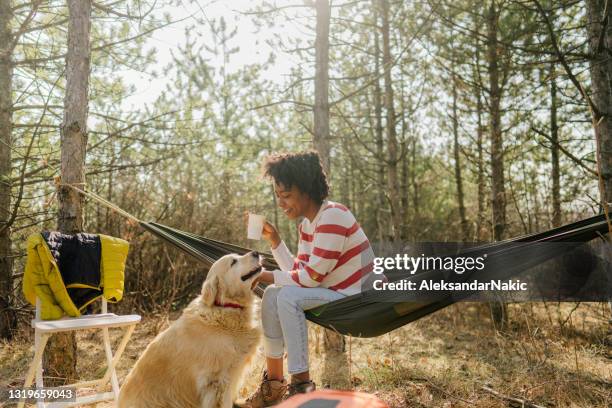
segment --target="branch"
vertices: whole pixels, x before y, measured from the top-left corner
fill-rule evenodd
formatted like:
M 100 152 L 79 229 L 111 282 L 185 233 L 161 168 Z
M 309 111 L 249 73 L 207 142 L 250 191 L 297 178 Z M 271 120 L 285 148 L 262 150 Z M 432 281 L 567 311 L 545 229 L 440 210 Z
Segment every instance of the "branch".
M 23 34 L 24 34 L 36 31 L 41 31 L 50 28 L 63 25 L 69 21 L 68 17 L 61 20 L 54 22 L 49 22 L 49 23 L 25 29 L 22 33 Z
M 569 158 L 585 170 L 596 177 L 598 177 L 598 173 L 583 163 L 583 161 L 575 156 L 566 149 L 559 143 L 552 140 L 552 138 L 544 132 L 532 126 L 531 130 L 542 136 L 557 147 Z
M 549 18 L 546 12 L 543 8 L 538 0 L 533 0 L 547 27 L 552 45 L 556 55 L 564 69 L 569 79 L 578 90 L 589 106 L 595 117 L 595 123 L 602 115 L 589 96 L 572 71 L 564 55 L 559 47 L 552 23 Z
M 86 177 L 96 175 L 112 172 L 119 170 L 123 170 L 132 168 L 145 167 L 151 166 L 157 164 L 166 160 L 175 158 L 179 156 L 179 152 L 163 157 L 139 163 L 120 165 L 115 165 L 106 167 L 102 169 L 98 169 L 90 171 L 85 174 Z M 48 183 L 54 180 L 53 175 L 48 177 L 43 177 L 26 181 L 23 182 L 23 185 L 32 185 L 40 183 Z
M 35 141 L 39 134 L 39 129 L 48 110 L 44 109 L 39 119 L 25 154 L 21 169 L 20 185 L 17 199 L 16 200 L 10 217 L 0 230 L 0 235 L 8 229 L 14 222 L 23 197 L 25 186 L 24 182 L 28 160 Z M 60 73 L 53 86 L 49 91 L 45 103 L 47 105 L 54 91 L 55 87 L 64 76 L 65 70 Z
M 521 407 L 530 408 L 545 408 L 544 406 L 538 405 L 532 403 L 527 400 L 513 397 L 502 394 L 487 386 L 482 386 L 481 389 L 499 398 L 504 400 L 521 404 Z
M 120 40 L 113 42 L 106 43 L 91 49 L 92 53 L 121 44 L 128 42 L 134 41 L 134 40 L 176 23 L 181 22 L 190 18 L 189 16 L 182 19 L 173 21 L 157 26 L 131 37 Z M 57 60 L 63 59 L 66 57 L 66 53 L 58 55 L 43 58 L 27 59 L 12 63 L 16 66 L 21 65 L 42 63 Z
M 421 32 L 421 31 L 429 22 L 434 12 L 433 8 L 432 10 L 428 15 L 428 16 L 418 28 L 414 34 L 409 40 L 404 48 L 400 52 L 395 59 L 389 62 L 390 67 L 395 66 L 400 60 L 412 44 L 413 42 Z M 347 99 L 361 92 L 366 89 L 372 85 L 384 75 L 384 71 L 385 65 L 383 65 L 381 72 L 372 79 L 356 90 L 345 95 L 339 99 L 335 101 L 330 101 L 329 106 L 331 107 L 342 102 Z
M 139 163 L 131 164 L 120 165 L 116 165 L 110 166 L 104 169 L 96 170 L 91 171 L 86 173 L 86 176 L 89 176 L 122 170 L 131 168 L 146 167 L 154 165 L 164 161 L 178 157 L 182 152 L 177 152 L 167 156 Z
M 17 45 L 20 37 L 25 31 L 29 23 L 30 23 L 37 12 L 39 7 L 43 0 L 35 0 L 32 4 L 32 8 L 24 20 L 15 34 L 12 42 L 9 46 L 6 51 L 7 55 L 11 55 L 13 51 Z
M 277 7 L 272 8 L 267 10 L 242 12 L 238 10 L 232 10 L 235 12 L 246 16 L 253 15 L 260 16 L 275 13 L 281 11 L 285 9 L 306 8 L 312 9 L 315 6 L 312 4 L 296 4 L 294 5 L 288 5 Z
M 61 109 L 65 108 L 61 105 L 14 105 L 12 109 L 13 113 L 14 112 L 21 110 L 40 109 Z
M 97 9 L 107 13 L 107 14 L 111 14 L 120 17 L 130 19 L 141 20 L 143 16 L 138 16 L 138 17 L 127 14 L 121 13 L 112 9 L 112 8 L 103 4 L 93 1 L 92 6 Z M 149 13 L 150 13 L 150 11 L 146 13 L 145 14 L 145 15 Z
M 25 174 L 23 178 L 24 180 L 30 178 L 40 172 L 47 169 L 52 166 L 59 164 L 59 161 L 55 160 L 50 163 L 48 162 L 42 166 L 41 166 L 26 173 Z M 14 182 L 20 181 L 21 177 L 15 177 L 10 180 L 11 183 L 16 183 Z
M 379 161 L 383 162 L 387 162 L 385 158 L 380 156 L 372 149 L 360 138 L 358 133 L 352 124 L 339 108 L 335 107 L 339 115 L 345 122 L 349 128 L 354 137 L 359 143 L 363 147 Z
M 256 110 L 282 104 L 290 103 L 295 105 L 302 106 L 306 107 L 313 110 L 314 106 L 310 104 L 304 102 L 291 100 L 280 100 L 282 101 L 273 102 L 266 104 L 257 106 L 249 109 L 250 110 Z

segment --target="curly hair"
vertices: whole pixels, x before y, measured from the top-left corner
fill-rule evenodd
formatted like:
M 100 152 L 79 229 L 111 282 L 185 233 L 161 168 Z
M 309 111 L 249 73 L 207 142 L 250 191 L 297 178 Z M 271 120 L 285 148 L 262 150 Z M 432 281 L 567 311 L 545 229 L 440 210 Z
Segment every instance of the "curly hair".
M 329 193 L 329 188 L 326 175 L 322 167 L 319 155 L 316 151 L 304 151 L 306 152 L 286 153 L 279 153 L 273 154 L 267 157 L 264 163 L 264 176 L 272 178 L 276 184 L 282 185 L 284 188 L 289 189 L 295 185 L 300 191 L 308 195 L 312 200 L 318 204 L 322 203 Z

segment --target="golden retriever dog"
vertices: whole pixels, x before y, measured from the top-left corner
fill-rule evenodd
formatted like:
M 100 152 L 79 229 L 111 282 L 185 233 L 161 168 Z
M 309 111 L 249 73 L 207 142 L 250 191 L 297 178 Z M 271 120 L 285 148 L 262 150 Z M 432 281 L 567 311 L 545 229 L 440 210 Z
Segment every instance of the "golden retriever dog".
M 260 256 L 257 252 L 250 252 L 243 256 L 233 254 L 224 256 L 213 264 L 203 285 L 201 294 L 184 309 L 181 317 L 150 343 L 125 380 L 120 391 L 118 407 L 123 408 L 217 408 L 231 407 L 239 387 L 239 381 L 259 342 L 261 330 L 254 323 L 252 315 L 253 295 L 252 288 L 256 278 L 262 270 Z

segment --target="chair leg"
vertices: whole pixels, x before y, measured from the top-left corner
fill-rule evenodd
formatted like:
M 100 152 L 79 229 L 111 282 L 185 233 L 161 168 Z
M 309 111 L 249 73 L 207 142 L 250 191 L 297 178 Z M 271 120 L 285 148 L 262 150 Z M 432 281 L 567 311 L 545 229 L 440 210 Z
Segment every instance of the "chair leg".
M 40 389 L 44 387 L 43 374 L 43 368 L 42 359 L 44 354 L 44 350 L 46 346 L 47 340 L 49 339 L 50 335 L 46 335 L 46 338 L 43 345 L 42 344 L 41 355 L 41 361 L 40 361 L 36 370 L 36 389 Z M 44 402 L 41 398 L 37 402 L 37 408 L 44 408 L 46 404 Z
M 34 358 L 28 370 L 23 388 L 29 388 L 32 384 L 36 374 L 36 384 L 37 388 L 43 387 L 42 366 L 42 356 L 48 340 L 49 334 L 44 333 L 42 334 L 35 332 L 35 351 Z M 40 399 L 37 403 L 37 407 L 44 407 L 44 403 Z M 25 402 L 23 401 L 18 404 L 18 408 L 24 408 Z
M 135 324 L 134 324 L 127 327 L 124 335 L 119 345 L 118 346 L 114 356 L 112 356 L 105 374 L 100 383 L 105 384 L 110 380 L 114 374 L 116 379 L 116 373 L 115 368 L 124 351 L 127 344 L 136 326 Z M 118 380 L 117 382 L 117 389 L 115 397 L 117 400 L 119 395 L 119 391 Z M 110 350 L 110 341 L 109 343 L 109 352 Z M 113 389 L 115 389 L 115 385 L 113 385 Z
M 113 356 L 111 348 L 109 332 L 109 328 L 102 328 L 103 334 L 105 352 L 108 366 L 109 370 L 112 366 L 111 373 L 111 383 L 114 395 L 115 401 L 118 401 L 119 392 L 119 388 L 117 376 L 115 368 L 113 364 Z M 105 386 L 105 382 L 100 385 Z

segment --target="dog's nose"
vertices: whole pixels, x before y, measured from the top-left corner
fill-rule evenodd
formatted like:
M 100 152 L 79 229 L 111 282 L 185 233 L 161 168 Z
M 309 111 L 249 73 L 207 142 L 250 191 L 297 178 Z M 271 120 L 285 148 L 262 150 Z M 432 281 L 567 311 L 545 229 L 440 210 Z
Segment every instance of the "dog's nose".
M 255 251 L 252 251 L 251 253 L 253 257 L 257 258 L 261 257 L 260 256 L 259 252 Z

